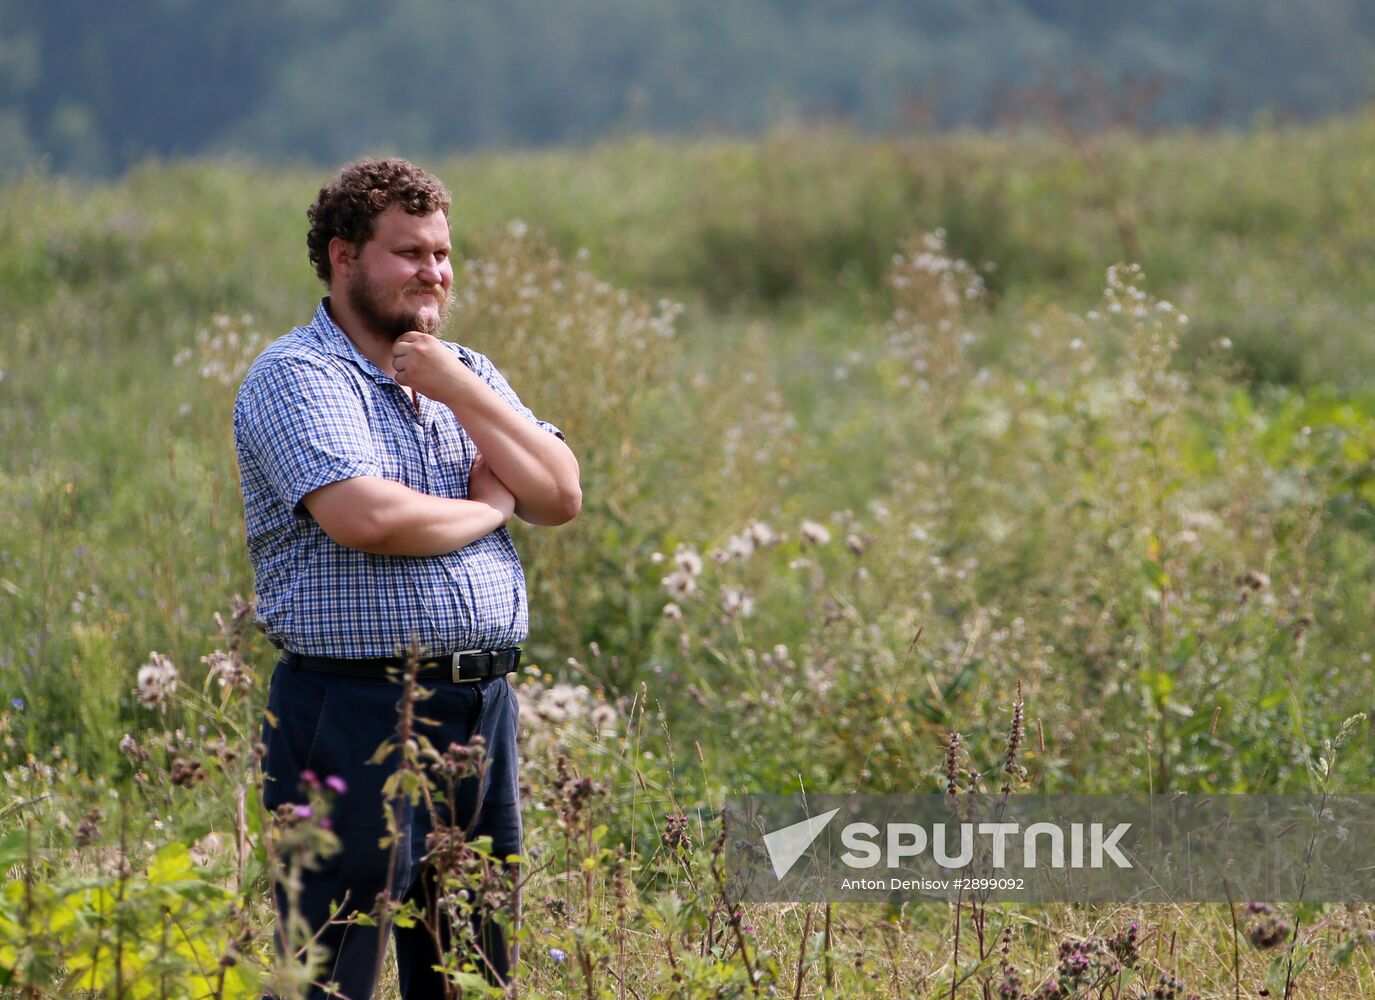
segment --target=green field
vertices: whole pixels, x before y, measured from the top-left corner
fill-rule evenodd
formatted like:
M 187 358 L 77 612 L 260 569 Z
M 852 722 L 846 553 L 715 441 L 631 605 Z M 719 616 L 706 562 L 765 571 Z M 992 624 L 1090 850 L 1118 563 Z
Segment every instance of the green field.
M 536 873 L 525 888 L 524 996 L 950 996 L 996 996 L 1014 966 L 1029 997 L 1055 969 L 1060 940 L 1141 930 L 1140 960 L 1074 995 L 1132 997 L 1174 974 L 1202 996 L 1264 995 L 1349 997 L 1375 994 L 1371 915 L 1365 907 L 1285 907 L 1285 940 L 1255 949 L 1225 907 L 754 907 L 737 916 L 708 877 L 717 830 L 706 817 L 729 791 L 943 791 L 950 732 L 962 734 L 957 783 L 1000 791 L 1017 691 L 1026 702 L 1016 788 L 1052 792 L 1368 791 L 1375 741 L 1356 716 L 1374 706 L 1375 463 L 1375 117 L 1239 134 L 951 136 L 880 142 L 837 131 L 781 132 L 756 142 L 627 140 L 584 150 L 470 157 L 434 165 L 454 193 L 453 232 L 464 270 L 450 335 L 490 355 L 535 412 L 563 427 L 583 467 L 584 513 L 568 527 L 516 531 L 530 581 L 533 669 L 522 674 L 527 834 Z M 308 318 L 320 291 L 304 256 L 305 210 L 324 174 L 199 162 L 147 165 L 108 185 L 31 176 L 0 191 L 0 672 L 5 786 L 0 843 L 10 882 L 0 901 L 0 982 L 42 996 L 95 987 L 130 996 L 252 995 L 269 961 L 264 872 L 320 846 L 309 829 L 264 847 L 251 761 L 273 651 L 230 613 L 251 590 L 229 416 L 239 377 L 265 343 Z M 169 705 L 140 707 L 134 678 L 156 650 L 181 670 Z M 259 680 L 246 692 L 209 676 L 202 658 L 219 649 L 241 659 Z M 665 817 L 688 815 L 688 840 Z

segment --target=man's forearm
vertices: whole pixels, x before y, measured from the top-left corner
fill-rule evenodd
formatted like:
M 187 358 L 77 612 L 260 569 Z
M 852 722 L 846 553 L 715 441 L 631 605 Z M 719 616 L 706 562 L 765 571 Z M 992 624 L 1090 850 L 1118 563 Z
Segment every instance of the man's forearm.
M 311 514 L 332 539 L 343 546 L 378 555 L 433 556 L 455 551 L 501 527 L 506 521 L 505 513 L 482 501 L 438 497 L 414 491 L 402 484 L 379 477 L 360 477 L 328 485 L 308 495 L 303 501 Z
M 578 463 L 572 452 L 562 440 L 526 419 L 515 411 L 488 386 L 473 374 L 471 382 L 447 399 L 439 400 L 451 408 L 499 479 L 516 497 L 516 515 L 534 524 L 555 525 L 570 521 L 578 512 L 582 503 Z
M 469 500 L 441 498 L 413 492 L 414 500 L 408 498 L 388 513 L 380 531 L 370 546 L 360 550 L 380 555 L 417 556 L 435 556 L 455 551 L 500 528 L 506 522 L 500 511 L 484 503 Z

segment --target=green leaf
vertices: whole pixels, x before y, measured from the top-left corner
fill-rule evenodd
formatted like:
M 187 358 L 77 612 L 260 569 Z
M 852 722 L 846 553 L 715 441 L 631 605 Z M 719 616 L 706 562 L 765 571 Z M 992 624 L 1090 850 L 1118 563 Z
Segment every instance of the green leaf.
M 158 851 L 148 871 L 149 882 L 154 885 L 164 884 L 185 879 L 192 873 L 192 863 L 187 845 L 180 843 L 169 843 Z
M 259 787 L 255 784 L 248 787 L 245 810 L 247 819 L 248 829 L 252 840 L 255 844 L 261 840 L 262 830 L 262 823 Z
M 1143 679 L 1148 689 L 1157 703 L 1163 702 L 1175 690 L 1175 683 L 1171 674 L 1166 671 L 1155 671 L 1149 670 L 1143 672 Z
M 501 991 L 496 989 L 479 974 L 466 972 L 451 973 L 454 982 L 461 988 L 462 995 L 478 997 L 483 996 L 502 996 Z

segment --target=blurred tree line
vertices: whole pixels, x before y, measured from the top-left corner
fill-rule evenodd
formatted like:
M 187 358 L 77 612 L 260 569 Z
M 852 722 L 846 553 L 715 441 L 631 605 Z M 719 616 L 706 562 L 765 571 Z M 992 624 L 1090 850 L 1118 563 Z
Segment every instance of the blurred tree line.
M 337 162 L 367 150 L 392 149 L 419 156 L 460 149 L 582 141 L 618 131 L 748 131 L 799 118 L 841 118 L 868 130 L 989 126 L 1036 114 L 1072 94 L 1091 127 L 1128 108 L 1134 125 L 1246 123 L 1260 110 L 1305 117 L 1346 110 L 1367 99 L 1375 65 L 1375 3 L 1362 0 L 1166 0 L 793 0 L 530 0 L 367 3 L 362 0 L 128 0 L 117 5 L 68 0 L 0 0 L 0 173 L 47 161 L 56 170 L 104 174 L 145 156 L 231 152 L 262 159 Z M 1134 102 L 1124 87 L 1151 99 Z M 1083 98 L 1103 97 L 1092 110 Z

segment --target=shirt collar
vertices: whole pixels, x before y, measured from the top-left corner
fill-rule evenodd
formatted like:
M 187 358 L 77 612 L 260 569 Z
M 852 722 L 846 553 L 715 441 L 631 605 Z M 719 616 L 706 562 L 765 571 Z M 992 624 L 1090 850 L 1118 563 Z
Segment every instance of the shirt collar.
M 311 326 L 312 331 L 325 351 L 346 360 L 354 362 L 362 371 L 380 382 L 393 382 L 394 380 L 381 371 L 376 365 L 359 351 L 354 343 L 333 319 L 328 309 L 329 297 L 325 296 L 318 305 Z

